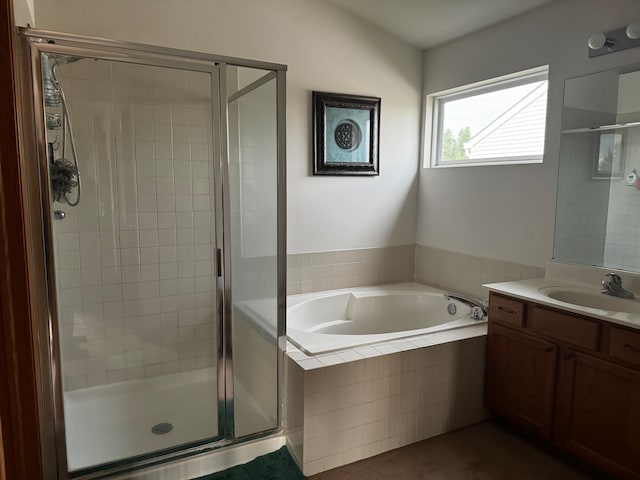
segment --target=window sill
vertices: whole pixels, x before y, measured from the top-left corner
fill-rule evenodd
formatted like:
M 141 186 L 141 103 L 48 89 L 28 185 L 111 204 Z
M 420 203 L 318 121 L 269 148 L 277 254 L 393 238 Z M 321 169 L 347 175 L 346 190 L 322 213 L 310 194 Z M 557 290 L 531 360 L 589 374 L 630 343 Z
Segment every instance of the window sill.
M 533 157 L 535 158 L 521 159 L 516 160 L 512 159 L 490 160 L 462 162 L 453 162 L 445 164 L 431 165 L 426 165 L 422 168 L 431 168 L 435 169 L 450 168 L 466 167 L 489 166 L 512 165 L 518 165 L 543 164 L 543 157 Z

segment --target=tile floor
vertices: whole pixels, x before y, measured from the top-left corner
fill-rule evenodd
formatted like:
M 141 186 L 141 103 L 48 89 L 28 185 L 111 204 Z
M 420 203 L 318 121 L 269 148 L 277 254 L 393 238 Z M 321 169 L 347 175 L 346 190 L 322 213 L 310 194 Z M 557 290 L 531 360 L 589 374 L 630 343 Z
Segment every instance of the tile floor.
M 373 457 L 309 477 L 310 480 L 414 480 L 418 479 L 439 480 L 539 480 L 573 480 L 604 479 L 608 477 L 591 470 L 576 462 L 564 459 L 554 452 L 541 447 L 531 440 L 493 421 L 487 421 L 469 427 L 416 443 Z

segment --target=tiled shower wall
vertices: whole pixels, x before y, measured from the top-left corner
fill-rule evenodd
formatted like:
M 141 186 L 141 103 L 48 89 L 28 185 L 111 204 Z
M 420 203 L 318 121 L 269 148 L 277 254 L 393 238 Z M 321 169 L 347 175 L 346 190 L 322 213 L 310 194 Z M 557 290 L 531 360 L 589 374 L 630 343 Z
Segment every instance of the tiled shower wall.
M 212 254 L 213 230 L 211 91 L 209 76 L 201 73 L 86 59 L 76 63 L 59 66 L 58 72 L 70 106 L 82 181 L 82 197 L 78 208 L 55 202 L 52 208 L 66 211 L 66 219 L 54 222 L 54 239 L 64 385 L 69 390 L 214 366 L 215 360 L 214 298 Z M 61 131 L 49 131 L 49 141 L 53 143 Z

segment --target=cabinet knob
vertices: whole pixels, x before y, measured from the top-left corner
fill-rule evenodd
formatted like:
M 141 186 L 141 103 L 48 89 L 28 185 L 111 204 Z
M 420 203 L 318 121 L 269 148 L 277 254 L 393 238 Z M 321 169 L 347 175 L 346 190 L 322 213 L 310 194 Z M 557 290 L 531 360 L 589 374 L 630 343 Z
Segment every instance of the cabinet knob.
M 547 353 L 553 352 L 554 351 L 554 347 L 550 346 L 548 346 L 544 348 L 544 351 Z
M 571 352 L 567 352 L 564 354 L 564 358 L 567 359 L 571 359 L 575 358 L 575 353 Z

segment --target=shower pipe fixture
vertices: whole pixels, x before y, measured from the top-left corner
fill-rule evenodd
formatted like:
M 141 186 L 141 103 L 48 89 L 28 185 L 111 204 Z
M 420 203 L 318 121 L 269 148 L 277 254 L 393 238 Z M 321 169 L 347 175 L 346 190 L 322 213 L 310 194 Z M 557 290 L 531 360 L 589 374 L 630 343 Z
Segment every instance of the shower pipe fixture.
M 67 192 L 62 192 L 62 196 L 68 205 L 74 207 L 78 205 L 80 201 L 81 191 L 81 183 L 76 146 L 69 109 L 63 88 L 57 77 L 57 66 L 77 62 L 83 58 L 77 57 L 61 55 L 52 56 L 42 55 L 43 80 L 44 102 L 46 107 L 61 107 L 62 111 L 61 115 L 47 113 L 47 128 L 60 128 L 62 131 L 61 148 L 62 146 L 61 159 L 68 162 L 67 155 L 67 144 L 70 145 L 71 163 L 75 169 L 76 185 L 76 197 L 74 201 L 70 199 Z
M 588 55 L 590 58 L 607 54 L 626 49 L 640 46 L 640 20 L 619 28 L 605 32 L 601 32 L 592 34 L 587 41 L 588 49 Z

